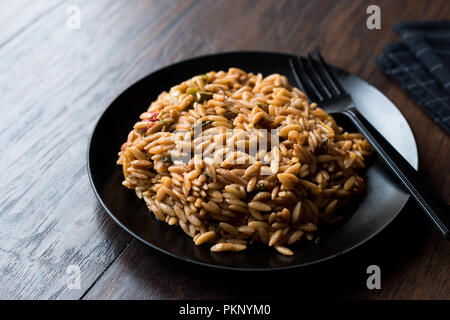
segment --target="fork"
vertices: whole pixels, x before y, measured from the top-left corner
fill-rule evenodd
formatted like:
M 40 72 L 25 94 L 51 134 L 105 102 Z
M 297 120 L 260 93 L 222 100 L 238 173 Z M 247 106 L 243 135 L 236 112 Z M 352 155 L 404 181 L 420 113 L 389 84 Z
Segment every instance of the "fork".
M 308 96 L 311 101 L 315 102 L 329 113 L 334 114 L 341 114 L 347 117 L 365 137 L 387 166 L 427 215 L 444 236 L 449 240 L 450 216 L 449 205 L 441 199 L 436 193 L 431 190 L 430 186 L 397 150 L 359 113 L 350 95 L 346 92 L 329 66 L 324 60 L 319 51 L 317 51 L 314 58 L 310 52 L 308 59 L 297 57 L 290 58 L 289 63 L 295 78 L 299 85 Z

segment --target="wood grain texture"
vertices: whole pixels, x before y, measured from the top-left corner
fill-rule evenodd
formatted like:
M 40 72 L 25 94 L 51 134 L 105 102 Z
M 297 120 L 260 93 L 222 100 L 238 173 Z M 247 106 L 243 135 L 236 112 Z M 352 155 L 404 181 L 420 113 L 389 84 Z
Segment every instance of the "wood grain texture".
M 123 299 L 270 298 L 276 296 L 386 299 L 450 299 L 450 246 L 430 224 L 414 203 L 409 203 L 402 213 L 387 230 L 350 255 L 310 270 L 272 274 L 262 287 L 260 274 L 219 272 L 182 263 L 163 255 L 133 239 L 106 215 L 90 189 L 86 168 L 86 153 L 89 137 L 98 118 L 111 101 L 132 83 L 162 66 L 197 55 L 234 50 L 263 50 L 302 54 L 319 46 L 328 61 L 354 73 L 376 86 L 396 104 L 410 123 L 418 144 L 421 172 L 448 202 L 450 198 L 449 163 L 450 139 L 400 88 L 383 74 L 374 61 L 384 45 L 400 39 L 391 29 L 396 21 L 450 19 L 450 7 L 447 0 L 423 1 L 339 1 L 331 0 L 309 1 L 268 0 L 218 1 L 209 0 L 95 1 L 81 0 L 76 3 L 81 8 L 81 30 L 69 30 L 66 25 L 68 1 L 20 1 L 1 3 L 0 66 L 0 140 L 2 144 L 0 194 L 0 298 L 45 299 Z M 382 268 L 382 290 L 371 291 L 366 288 L 366 267 L 376 263 Z M 366 9 L 369 4 L 379 4 L 382 14 L 382 30 L 369 30 L 365 27 Z M 81 289 L 68 289 L 66 267 L 77 264 L 81 271 Z

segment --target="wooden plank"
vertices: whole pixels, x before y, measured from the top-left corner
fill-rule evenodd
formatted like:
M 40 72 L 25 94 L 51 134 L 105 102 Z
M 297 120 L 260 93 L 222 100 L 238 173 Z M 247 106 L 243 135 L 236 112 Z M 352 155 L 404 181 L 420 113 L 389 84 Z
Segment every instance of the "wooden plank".
M 174 1 L 157 6 L 150 2 L 99 2 L 85 1 L 79 3 L 82 14 L 82 29 L 70 31 L 66 26 L 66 10 L 53 10 L 37 23 L 31 25 L 6 44 L 0 51 L 1 69 L 0 79 L 2 100 L 0 109 L 2 113 L 0 135 L 2 143 L 2 173 L 0 203 L 0 275 L 0 298 L 80 298 L 84 293 L 125 246 L 131 238 L 106 216 L 93 195 L 88 181 L 85 161 L 88 140 L 97 119 L 112 99 L 133 82 L 152 69 L 154 58 L 143 61 L 137 69 L 131 62 L 145 44 L 143 40 L 147 39 L 146 28 L 169 30 L 175 25 L 170 9 L 187 10 L 190 3 L 180 6 Z M 69 290 L 66 285 L 69 276 L 65 270 L 70 265 L 78 265 L 81 271 L 81 289 Z
M 0 48 L 4 46 L 17 36 L 22 33 L 33 25 L 39 23 L 51 12 L 60 8 L 65 8 L 61 6 L 64 3 L 60 0 L 49 0 L 44 2 L 40 1 L 26 0 L 7 1 L 0 2 L 1 22 L 1 30 L 2 32 L 0 40 Z

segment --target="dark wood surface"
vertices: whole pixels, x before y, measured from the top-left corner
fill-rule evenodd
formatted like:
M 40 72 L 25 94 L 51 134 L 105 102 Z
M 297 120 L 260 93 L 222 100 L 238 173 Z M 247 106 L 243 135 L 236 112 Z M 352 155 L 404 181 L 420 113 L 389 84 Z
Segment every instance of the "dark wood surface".
M 329 298 L 408 299 L 450 299 L 450 246 L 431 225 L 414 203 L 410 202 L 396 220 L 383 232 L 370 242 L 342 258 L 306 270 L 267 274 L 221 272 L 187 264 L 161 254 L 135 240 L 110 219 L 97 201 L 90 187 L 86 167 L 86 153 L 89 137 L 100 115 L 112 100 L 134 82 L 162 66 L 197 55 L 234 50 L 260 50 L 304 54 L 319 45 L 327 61 L 354 73 L 376 86 L 396 104 L 409 122 L 418 143 L 421 172 L 445 200 L 450 201 L 450 139 L 400 88 L 383 74 L 374 61 L 384 45 L 400 39 L 391 29 L 397 20 L 450 19 L 450 5 L 447 0 L 403 1 L 212 1 L 124 1 L 75 1 L 81 10 L 81 30 L 71 30 L 66 27 L 67 7 L 72 1 L 1 1 L 0 8 L 0 139 L 1 147 L 0 220 L 0 299 L 127 299 L 268 298 L 284 296 Z M 372 264 L 380 265 L 382 273 L 382 289 L 371 291 L 366 288 L 366 267 Z M 368 30 L 365 25 L 367 7 L 370 3 L 381 6 L 381 30 Z M 81 289 L 67 289 L 69 265 L 77 265 L 81 271 Z

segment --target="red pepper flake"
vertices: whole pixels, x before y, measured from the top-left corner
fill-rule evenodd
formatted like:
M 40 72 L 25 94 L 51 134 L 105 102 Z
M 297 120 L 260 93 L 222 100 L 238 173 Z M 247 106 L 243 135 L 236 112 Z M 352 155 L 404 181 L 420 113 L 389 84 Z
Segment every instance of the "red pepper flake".
M 360 177 L 359 178 L 359 182 L 363 184 L 364 184 L 364 179 Z
M 160 120 L 157 118 L 160 112 L 150 112 L 151 116 L 150 118 L 146 118 L 141 121 L 145 122 L 155 122 Z

